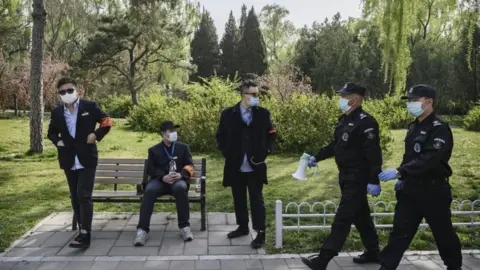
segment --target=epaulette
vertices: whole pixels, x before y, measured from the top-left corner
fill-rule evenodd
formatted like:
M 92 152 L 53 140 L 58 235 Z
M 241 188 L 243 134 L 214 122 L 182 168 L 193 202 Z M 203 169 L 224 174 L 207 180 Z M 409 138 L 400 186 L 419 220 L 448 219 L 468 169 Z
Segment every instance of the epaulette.
M 433 126 L 439 126 L 444 124 L 442 122 L 438 120 L 434 120 L 433 122 Z

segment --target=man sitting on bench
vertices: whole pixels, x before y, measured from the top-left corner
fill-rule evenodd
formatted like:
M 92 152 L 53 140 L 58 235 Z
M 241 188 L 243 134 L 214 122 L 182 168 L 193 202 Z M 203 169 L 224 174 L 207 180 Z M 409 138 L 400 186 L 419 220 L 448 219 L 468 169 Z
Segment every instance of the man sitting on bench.
M 175 197 L 178 219 L 178 224 L 181 235 L 185 241 L 189 241 L 193 240 L 193 235 L 190 229 L 189 218 L 189 203 L 188 194 L 189 186 L 188 181 L 193 173 L 193 163 L 191 154 L 188 145 L 177 141 L 177 129 L 179 126 L 170 121 L 164 121 L 161 125 L 159 130 L 163 139 L 162 142 L 150 148 L 148 152 L 147 172 L 150 178 L 146 186 L 141 205 L 139 221 L 136 237 L 134 241 L 134 246 L 144 246 L 148 237 L 150 221 L 156 199 L 160 196 L 168 194 Z

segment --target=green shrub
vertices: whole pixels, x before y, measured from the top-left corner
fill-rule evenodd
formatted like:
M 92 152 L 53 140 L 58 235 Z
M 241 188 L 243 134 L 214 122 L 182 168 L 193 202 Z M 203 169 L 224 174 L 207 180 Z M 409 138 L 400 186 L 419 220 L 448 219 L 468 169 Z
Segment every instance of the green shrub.
M 406 108 L 406 102 L 402 100 L 397 96 L 387 96 L 383 99 L 367 100 L 364 105 L 364 109 L 371 114 L 376 118 L 378 122 L 382 122 L 387 127 L 394 129 L 398 129 L 407 128 L 409 123 L 415 119 L 408 112 Z
M 110 117 L 119 118 L 124 118 L 128 116 L 133 107 L 133 102 L 132 104 L 131 96 L 125 95 L 115 94 L 117 95 L 111 95 L 104 98 L 97 99 L 97 101 L 102 107 L 105 112 L 109 114 Z
M 464 120 L 464 125 L 465 129 L 473 131 L 480 131 L 480 105 L 471 109 L 465 117 Z
M 216 78 L 212 78 L 201 84 L 197 83 L 189 85 L 185 89 L 187 100 L 178 99 L 159 93 L 151 94 L 140 97 L 139 105 L 134 107 L 128 119 L 131 127 L 137 130 L 156 132 L 161 122 L 167 119 L 174 121 L 181 125 L 179 132 L 180 139 L 190 144 L 193 151 L 202 151 L 207 152 L 216 151 L 215 134 L 218 124 L 221 111 L 227 107 L 235 105 L 240 99 L 239 93 L 235 89 L 237 84 Z M 326 145 L 331 139 L 340 112 L 337 107 L 337 98 L 330 98 L 324 95 L 306 94 L 293 94 L 287 102 L 281 102 L 272 97 L 261 96 L 261 105 L 269 109 L 278 134 L 278 141 L 276 145 L 276 152 L 288 152 L 300 154 L 304 151 L 313 154 L 322 146 Z M 390 140 L 387 122 L 381 116 L 378 120 L 381 127 L 382 148 L 385 149 Z

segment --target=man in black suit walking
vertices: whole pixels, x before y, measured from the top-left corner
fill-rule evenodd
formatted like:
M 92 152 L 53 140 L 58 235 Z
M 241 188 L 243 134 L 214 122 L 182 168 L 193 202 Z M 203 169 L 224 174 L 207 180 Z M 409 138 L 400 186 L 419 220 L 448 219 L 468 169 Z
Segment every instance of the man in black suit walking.
M 107 114 L 102 111 L 96 102 L 83 100 L 79 99 L 77 91 L 77 84 L 74 79 L 66 78 L 62 78 L 57 84 L 58 93 L 64 104 L 55 108 L 51 111 L 51 118 L 48 131 L 48 137 L 57 148 L 60 168 L 64 170 L 69 186 L 72 208 L 80 229 L 79 235 L 68 245 L 73 248 L 88 248 L 90 245 L 90 236 L 93 213 L 93 208 L 92 195 L 95 175 L 98 159 L 98 154 L 96 141 L 101 141 L 109 131 L 113 124 L 112 119 Z M 99 128 L 95 129 L 98 122 L 100 124 Z
M 216 135 L 217 144 L 225 159 L 223 186 L 232 186 L 232 192 L 234 203 L 236 219 L 239 226 L 236 230 L 229 233 L 228 238 L 240 237 L 249 234 L 248 222 L 247 189 L 249 194 L 253 228 L 258 232 L 256 239 L 252 241 L 251 246 L 256 249 L 261 248 L 265 241 L 265 221 L 266 215 L 263 194 L 263 184 L 267 184 L 267 168 L 265 160 L 272 150 L 276 135 L 270 116 L 270 112 L 266 109 L 258 106 L 259 100 L 259 92 L 256 84 L 251 81 L 245 81 L 240 88 L 242 101 L 232 107 L 226 109 L 222 112 L 218 129 Z

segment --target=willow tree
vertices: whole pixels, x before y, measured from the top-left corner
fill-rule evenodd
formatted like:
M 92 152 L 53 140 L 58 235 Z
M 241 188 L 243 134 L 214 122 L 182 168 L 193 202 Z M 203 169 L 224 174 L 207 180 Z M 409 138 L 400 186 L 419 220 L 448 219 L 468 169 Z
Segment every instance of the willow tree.
M 438 14 L 450 14 L 456 7 L 456 0 L 363 0 L 363 17 L 370 18 L 380 27 L 380 44 L 382 44 L 382 57 L 385 80 L 389 83 L 390 91 L 399 94 L 403 92 L 405 88 L 405 82 L 412 59 L 410 54 L 411 38 L 417 31 L 419 27 L 424 29 L 421 33 L 423 39 L 427 38 L 428 23 L 430 22 L 432 16 L 441 16 Z M 435 5 L 435 10 L 431 9 Z

